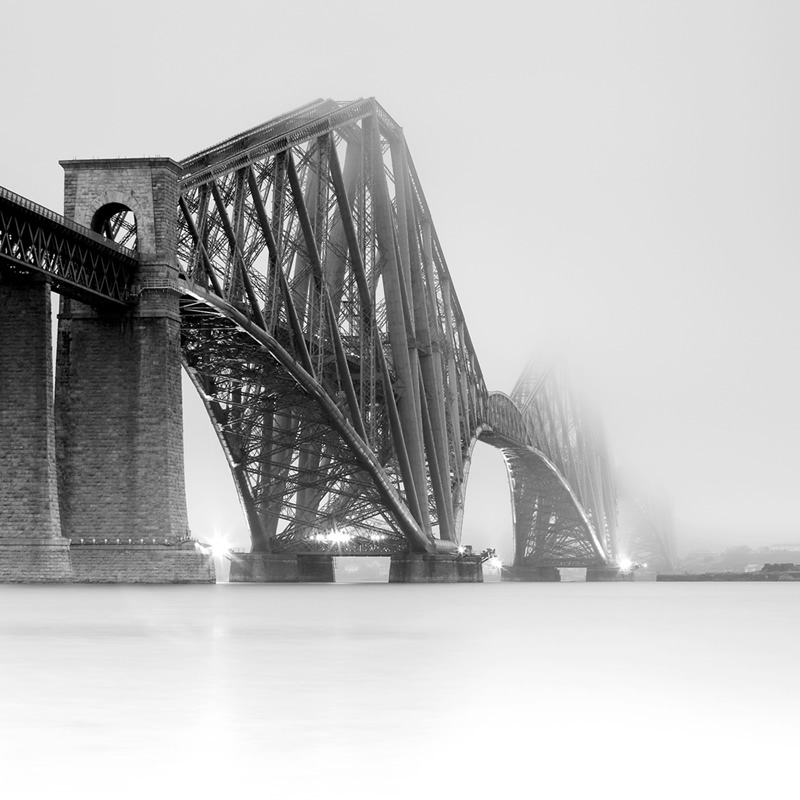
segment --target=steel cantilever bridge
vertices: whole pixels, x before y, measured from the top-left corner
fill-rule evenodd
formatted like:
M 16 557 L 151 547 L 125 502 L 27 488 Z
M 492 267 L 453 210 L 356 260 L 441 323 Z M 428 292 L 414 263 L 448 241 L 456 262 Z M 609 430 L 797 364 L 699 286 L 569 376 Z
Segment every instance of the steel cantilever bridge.
M 503 451 L 513 492 L 515 563 L 518 567 L 615 566 L 618 560 L 615 485 L 601 432 L 556 367 L 528 369 L 510 395 L 488 391 L 420 181 L 400 127 L 373 98 L 352 102 L 316 101 L 180 161 L 179 195 L 176 209 L 181 345 L 185 368 L 204 403 L 227 458 L 248 520 L 254 552 L 363 554 L 444 553 L 459 548 L 471 455 L 478 439 Z M 0 259 L 6 271 L 46 273 L 53 289 L 94 306 L 135 304 L 143 288 L 135 273 L 137 226 L 131 210 L 119 205 L 94 225 L 94 233 L 6 192 L 0 195 Z

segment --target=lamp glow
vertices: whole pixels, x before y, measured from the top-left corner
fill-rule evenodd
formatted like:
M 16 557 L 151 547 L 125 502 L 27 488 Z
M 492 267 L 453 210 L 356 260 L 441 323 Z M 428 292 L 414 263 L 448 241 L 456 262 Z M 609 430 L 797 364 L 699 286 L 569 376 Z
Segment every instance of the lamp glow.
M 349 533 L 337 529 L 329 532 L 327 538 L 331 543 L 340 544 L 346 543 L 350 541 L 352 537 Z
M 495 571 L 499 571 L 503 568 L 503 563 L 501 559 L 497 556 L 493 556 L 488 559 L 486 563 L 490 570 Z
M 216 557 L 222 557 L 228 554 L 232 544 L 225 538 L 221 536 L 216 536 L 210 540 L 210 546 L 212 555 Z

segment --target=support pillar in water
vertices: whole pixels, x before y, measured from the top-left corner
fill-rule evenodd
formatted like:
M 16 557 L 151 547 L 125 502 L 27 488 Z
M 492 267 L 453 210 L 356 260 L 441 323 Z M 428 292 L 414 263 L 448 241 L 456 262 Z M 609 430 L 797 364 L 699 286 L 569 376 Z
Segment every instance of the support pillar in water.
M 511 565 L 502 569 L 502 581 L 507 582 L 560 582 L 561 578 L 559 569 L 555 567 L 541 567 L 521 565 Z
M 459 557 L 454 554 L 403 554 L 391 556 L 389 583 L 444 583 L 483 582 L 482 565 L 478 557 Z
M 634 581 L 634 574 L 632 570 L 624 570 L 617 566 L 598 566 L 587 568 L 586 577 L 586 582 L 609 582 Z
M 57 488 L 52 388 L 51 310 L 49 285 L 40 277 L 0 277 L 0 478 L 0 582 L 23 582 L 28 583 L 67 582 L 71 580 L 69 541 L 62 537 Z

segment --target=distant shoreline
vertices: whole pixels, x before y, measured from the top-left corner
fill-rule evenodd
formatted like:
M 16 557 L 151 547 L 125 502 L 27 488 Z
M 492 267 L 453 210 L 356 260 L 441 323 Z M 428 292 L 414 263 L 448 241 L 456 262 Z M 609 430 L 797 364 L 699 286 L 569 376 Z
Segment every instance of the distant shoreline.
M 796 571 L 769 571 L 747 572 L 720 572 L 698 573 L 665 573 L 657 575 L 656 580 L 664 582 L 694 582 L 701 581 L 722 582 L 726 581 L 749 582 L 800 581 L 800 569 Z

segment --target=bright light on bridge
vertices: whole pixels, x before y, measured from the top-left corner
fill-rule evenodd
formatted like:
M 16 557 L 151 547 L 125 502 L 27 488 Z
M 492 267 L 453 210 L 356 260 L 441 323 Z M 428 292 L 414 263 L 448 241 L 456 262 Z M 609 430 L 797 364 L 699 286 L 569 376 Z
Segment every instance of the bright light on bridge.
M 222 536 L 216 535 L 211 540 L 209 543 L 213 557 L 222 557 L 227 555 L 231 548 L 231 544 L 229 540 Z
M 499 571 L 503 568 L 503 563 L 501 559 L 497 556 L 493 556 L 487 560 L 486 564 L 488 568 L 492 571 Z
M 350 542 L 352 538 L 351 534 L 345 531 L 341 531 L 337 528 L 330 531 L 327 535 L 327 540 L 332 543 L 339 544 L 344 544 Z

